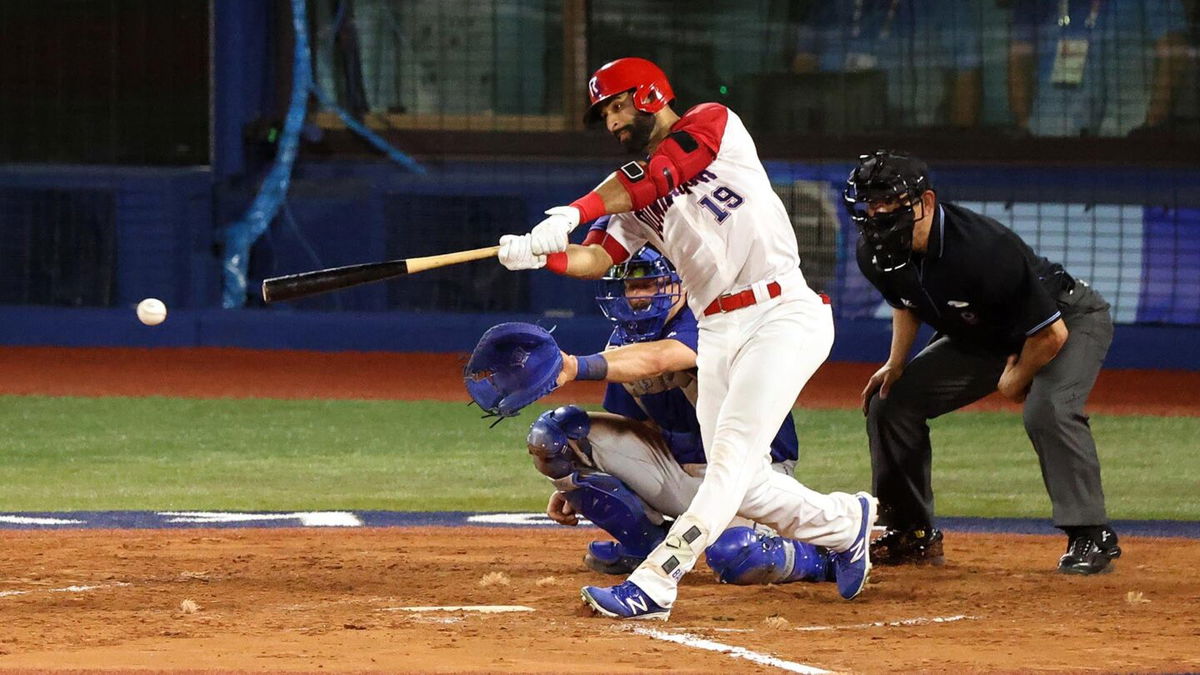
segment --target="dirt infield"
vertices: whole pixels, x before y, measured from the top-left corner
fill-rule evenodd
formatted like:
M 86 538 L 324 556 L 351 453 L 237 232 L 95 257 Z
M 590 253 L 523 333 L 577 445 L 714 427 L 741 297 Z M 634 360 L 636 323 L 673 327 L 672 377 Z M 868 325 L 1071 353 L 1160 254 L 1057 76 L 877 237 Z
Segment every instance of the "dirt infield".
M 88 668 L 223 671 L 337 671 L 698 672 L 782 672 L 776 668 L 631 632 L 626 624 L 577 616 L 579 586 L 609 581 L 584 569 L 578 560 L 592 531 L 453 528 L 388 528 L 364 530 L 252 530 L 5 532 L 0 576 L 0 669 Z M 688 576 L 670 622 L 646 627 L 694 636 L 810 667 L 842 672 L 1120 671 L 1161 672 L 1199 669 L 1200 541 L 1129 539 L 1116 573 L 1092 578 L 1067 577 L 1051 572 L 1060 542 L 1032 536 L 952 535 L 946 540 L 950 563 L 942 568 L 878 569 L 862 598 L 842 602 L 831 583 L 739 588 L 718 585 L 705 573 Z M 534 611 L 497 614 L 404 611 L 404 606 L 508 605 L 530 607 Z M 192 614 L 180 608 L 186 599 L 198 606 Z
M 1064 542 L 1061 538 L 948 533 L 945 568 L 877 569 L 862 598 L 843 602 L 830 584 L 741 587 L 720 586 L 701 570 L 686 579 L 670 623 L 634 626 L 579 615 L 578 587 L 613 581 L 590 572 L 579 563 L 584 545 L 598 531 L 565 529 L 401 528 L 360 529 L 300 529 L 77 531 L 0 531 L 0 671 L 125 670 L 228 672 L 447 671 L 536 672 L 771 672 L 806 667 L 841 672 L 1200 671 L 1200 540 L 1127 538 L 1115 573 L 1092 578 L 1058 576 L 1052 569 Z M 463 400 L 458 357 L 443 355 L 338 354 L 225 350 L 178 350 L 1 348 L 0 394 L 401 399 L 434 398 Z M 1176 396 L 1200 388 L 1200 373 L 1104 372 L 1091 411 L 1200 416 L 1194 397 Z M 822 369 L 799 402 L 810 407 L 852 407 L 872 365 L 831 364 Z M 519 605 L 533 610 L 490 615 L 469 611 L 408 611 L 407 606 Z M 599 400 L 599 386 L 566 387 L 554 400 Z M 702 649 L 704 640 L 742 649 L 740 658 Z M 634 629 L 658 629 L 687 644 L 669 642 Z M 994 398 L 978 404 L 982 409 L 1006 406 Z
M 415 400 L 420 399 L 467 401 L 460 373 L 467 355 L 340 352 L 261 351 L 234 349 L 84 349 L 0 347 L 0 394 L 32 394 L 100 396 L 252 397 Z M 1200 372 L 1109 370 L 1102 372 L 1087 408 L 1094 413 L 1200 416 Z M 820 369 L 799 398 L 800 406 L 818 408 L 858 407 L 861 389 L 877 364 L 827 363 Z M 550 395 L 549 402 L 600 402 L 603 386 L 593 382 L 575 382 Z M 1017 409 L 996 394 L 972 406 L 977 410 Z

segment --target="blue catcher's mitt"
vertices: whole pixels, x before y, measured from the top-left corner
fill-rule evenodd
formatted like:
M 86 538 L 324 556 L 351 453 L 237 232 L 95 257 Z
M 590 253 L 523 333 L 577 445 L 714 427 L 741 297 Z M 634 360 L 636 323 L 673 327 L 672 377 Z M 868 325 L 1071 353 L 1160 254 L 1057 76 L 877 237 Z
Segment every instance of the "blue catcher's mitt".
M 521 409 L 556 389 L 556 381 L 563 364 L 562 354 L 551 333 L 536 325 L 519 322 L 509 322 L 496 325 L 486 331 L 477 344 L 464 370 L 464 384 L 473 401 L 492 416 L 509 417 L 517 415 Z

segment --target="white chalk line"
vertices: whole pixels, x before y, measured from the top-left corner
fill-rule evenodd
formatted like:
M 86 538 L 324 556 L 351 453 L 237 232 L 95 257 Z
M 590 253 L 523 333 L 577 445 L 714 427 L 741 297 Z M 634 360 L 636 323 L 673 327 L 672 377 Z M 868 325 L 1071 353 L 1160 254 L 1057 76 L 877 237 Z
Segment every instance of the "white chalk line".
M 803 632 L 820 631 L 853 630 L 881 627 L 898 627 L 947 623 L 968 620 L 977 620 L 984 617 L 964 615 L 941 617 L 920 617 L 890 621 L 843 625 L 785 627 L 771 630 L 791 630 Z M 746 633 L 755 632 L 755 628 L 703 627 L 690 627 L 683 630 L 704 630 L 716 632 L 735 633 Z
M 19 525 L 64 525 L 81 524 L 85 522 L 81 520 L 44 517 L 37 517 L 14 515 L 0 515 L 0 523 L 5 523 Z
M 744 659 L 760 665 L 768 666 L 791 672 L 819 675 L 834 672 L 811 666 L 782 659 L 743 648 L 717 642 L 687 633 L 671 632 L 636 626 L 631 628 L 633 632 L 656 639 L 714 652 L 722 653 L 733 658 Z
M 108 588 L 130 586 L 130 583 L 122 582 L 115 582 L 115 583 L 91 585 L 73 585 L 60 588 L 21 590 L 0 591 L 0 597 L 8 597 L 24 595 L 39 592 L 62 593 L 79 593 Z
M 758 664 L 777 668 L 791 672 L 816 674 L 834 672 L 812 666 L 782 659 L 735 646 L 728 645 L 685 632 L 670 632 L 644 627 L 631 627 L 633 632 L 653 638 L 697 648 L 726 654 L 731 657 L 744 659 Z M 881 627 L 898 627 L 948 623 L 967 620 L 976 620 L 982 617 L 966 615 L 955 615 L 942 617 L 918 617 L 893 621 L 884 621 L 859 624 L 824 626 L 802 626 L 789 629 L 804 632 L 815 631 L 851 630 Z M 707 628 L 706 630 L 722 632 L 755 632 L 752 628 Z
M 884 621 L 847 625 L 825 626 L 803 626 L 791 628 L 796 631 L 817 631 L 850 630 L 880 627 L 897 627 L 946 623 L 968 620 L 976 620 L 982 618 L 977 616 L 960 615 L 943 617 L 919 617 L 894 621 Z
M 189 512 L 156 512 L 160 516 L 169 517 L 165 522 L 172 523 L 223 524 L 278 521 L 298 520 L 303 527 L 362 527 L 364 522 L 352 512 L 310 512 L 276 513 L 206 512 Z
M 381 608 L 380 611 L 429 612 L 438 612 L 442 611 L 449 612 L 503 613 L 514 612 L 533 612 L 535 608 L 517 605 L 475 605 L 471 606 L 425 606 L 393 607 Z

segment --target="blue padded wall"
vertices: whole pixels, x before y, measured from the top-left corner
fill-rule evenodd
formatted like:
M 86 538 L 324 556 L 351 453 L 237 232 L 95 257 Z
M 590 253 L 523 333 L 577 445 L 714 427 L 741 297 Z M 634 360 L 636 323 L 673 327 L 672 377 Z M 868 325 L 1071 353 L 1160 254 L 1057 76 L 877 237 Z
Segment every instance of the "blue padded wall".
M 216 300 L 216 282 L 219 264 L 213 252 L 212 192 L 209 172 L 203 169 L 163 169 L 96 167 L 53 167 L 8 165 L 0 168 L 0 189 L 34 191 L 58 191 L 105 196 L 115 207 L 113 221 L 116 265 L 114 292 L 108 303 L 114 306 L 130 305 L 145 297 L 158 297 L 174 307 L 195 307 L 210 305 Z M 63 255 L 72 255 L 70 247 L 64 245 Z

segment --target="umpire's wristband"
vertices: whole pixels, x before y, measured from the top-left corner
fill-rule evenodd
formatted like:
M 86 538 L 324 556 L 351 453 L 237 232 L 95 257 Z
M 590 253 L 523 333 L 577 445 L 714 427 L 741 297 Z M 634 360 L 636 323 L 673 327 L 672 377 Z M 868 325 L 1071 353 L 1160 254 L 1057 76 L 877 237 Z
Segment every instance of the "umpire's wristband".
M 606 360 L 602 354 L 596 354 L 588 356 L 577 356 L 577 369 L 576 380 L 606 380 L 608 369 L 608 365 Z

